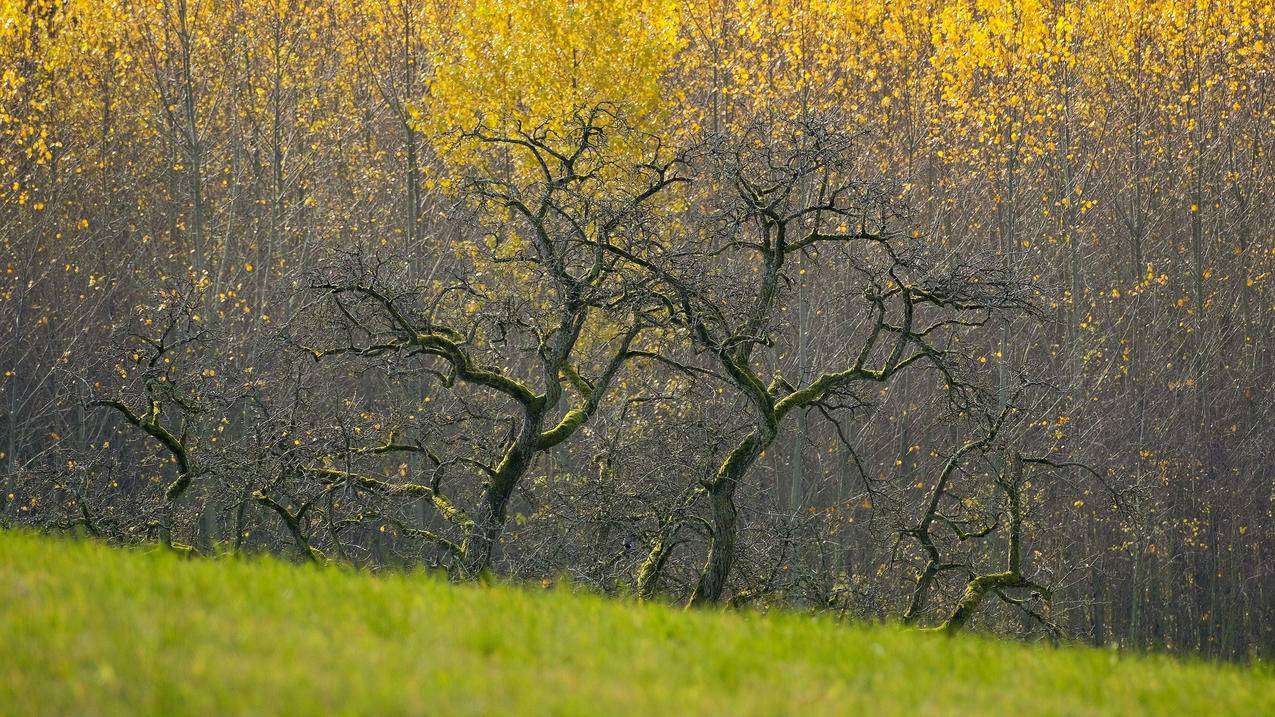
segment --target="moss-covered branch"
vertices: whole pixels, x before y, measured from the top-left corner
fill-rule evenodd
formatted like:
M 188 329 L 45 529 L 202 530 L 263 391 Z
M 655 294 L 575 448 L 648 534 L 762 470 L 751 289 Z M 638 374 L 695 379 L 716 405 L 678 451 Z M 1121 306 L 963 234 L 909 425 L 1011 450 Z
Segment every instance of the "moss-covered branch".
M 96 400 L 89 403 L 88 407 L 109 407 L 119 412 L 128 423 L 138 428 L 161 443 L 173 457 L 178 467 L 178 476 L 168 487 L 165 492 L 165 498 L 171 503 L 176 502 L 191 484 L 194 472 L 190 455 L 183 438 L 179 437 L 160 423 L 161 407 L 159 401 L 152 399 L 149 403 L 148 411 L 143 412 L 134 412 L 123 402 L 115 400 Z
M 1048 589 L 1025 577 L 1022 571 L 1021 544 L 1024 509 L 1022 503 L 1023 457 L 1015 451 L 1010 451 L 1007 457 L 1005 471 L 1000 475 L 998 482 L 1005 494 L 1008 502 L 1009 525 L 1007 552 L 1007 569 L 1001 572 L 977 575 L 970 579 L 962 596 L 949 617 L 937 630 L 949 634 L 960 631 L 976 613 L 988 593 L 1004 596 L 1002 591 L 1010 589 L 1031 589 L 1047 600 L 1051 593 Z
M 303 471 L 333 481 L 346 481 L 383 495 L 403 495 L 427 498 L 445 520 L 462 527 L 470 526 L 473 522 L 466 513 L 434 488 L 429 486 L 415 483 L 396 483 L 385 481 L 370 475 L 354 472 L 349 472 L 327 467 L 307 467 Z
M 299 549 L 300 554 L 307 560 L 319 564 L 327 563 L 327 557 L 309 541 L 304 532 L 302 521 L 304 517 L 305 508 L 294 512 L 258 489 L 252 495 L 253 499 L 272 510 L 281 517 Z

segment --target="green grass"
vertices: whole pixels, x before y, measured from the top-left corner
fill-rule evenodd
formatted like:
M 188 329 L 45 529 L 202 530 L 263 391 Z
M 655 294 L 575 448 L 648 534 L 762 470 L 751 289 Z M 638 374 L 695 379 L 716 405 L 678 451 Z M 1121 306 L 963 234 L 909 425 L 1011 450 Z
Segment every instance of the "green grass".
M 1275 714 L 1275 678 L 1269 670 L 1205 664 L 1079 648 L 1055 649 L 966 636 L 953 639 L 883 626 L 844 626 L 806 616 L 685 612 L 671 607 L 633 604 L 555 590 L 454 586 L 423 575 L 372 576 L 346 570 L 294 566 L 271 560 L 184 561 L 164 552 L 113 549 L 96 543 L 0 532 L 0 714 L 637 714 L 834 714 L 911 715 L 1027 712 L 1031 714 Z

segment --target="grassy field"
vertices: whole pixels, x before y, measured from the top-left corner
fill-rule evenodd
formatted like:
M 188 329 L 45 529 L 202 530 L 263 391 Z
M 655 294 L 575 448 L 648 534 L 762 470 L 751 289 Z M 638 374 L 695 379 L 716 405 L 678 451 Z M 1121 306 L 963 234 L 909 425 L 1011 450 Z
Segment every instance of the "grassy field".
M 1275 715 L 1275 676 L 1268 670 L 1210 665 L 1080 648 L 1055 649 L 966 636 L 954 639 L 881 626 L 842 626 L 804 616 L 685 612 L 665 606 L 643 606 L 557 590 L 456 586 L 422 575 L 371 576 L 344 570 L 300 567 L 269 560 L 183 561 L 169 554 L 115 549 L 93 543 L 0 532 L 0 714 L 627 714 L 910 714 L 992 714 L 1023 710 L 1031 714 Z

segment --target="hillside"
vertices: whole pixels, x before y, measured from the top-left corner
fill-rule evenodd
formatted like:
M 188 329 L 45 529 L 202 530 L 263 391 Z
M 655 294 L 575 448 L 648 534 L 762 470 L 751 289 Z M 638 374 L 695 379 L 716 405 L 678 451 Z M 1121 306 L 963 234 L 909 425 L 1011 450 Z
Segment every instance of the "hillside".
M 99 544 L 0 532 L 0 699 L 0 714 L 401 714 L 526 714 L 858 714 L 987 714 L 1025 710 L 1038 714 L 1275 714 L 1275 678 L 1267 671 L 1076 648 L 1054 649 L 965 636 L 952 639 L 880 626 L 841 626 L 799 615 L 689 613 L 665 606 L 642 606 L 555 590 L 455 586 L 421 575 L 370 576 L 343 570 L 300 567 L 271 560 L 183 561 L 169 554 L 110 548 Z

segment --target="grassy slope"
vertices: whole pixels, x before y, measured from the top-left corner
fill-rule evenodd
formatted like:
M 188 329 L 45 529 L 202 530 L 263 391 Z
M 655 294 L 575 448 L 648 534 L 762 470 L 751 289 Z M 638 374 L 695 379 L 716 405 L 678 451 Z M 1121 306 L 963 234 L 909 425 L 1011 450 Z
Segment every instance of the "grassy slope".
M 374 577 L 335 569 L 304 568 L 272 561 L 182 561 L 170 555 L 113 549 L 97 544 L 0 532 L 0 714 L 135 713 L 352 713 L 483 714 L 516 707 L 515 713 L 755 714 L 941 714 L 1025 710 L 1034 713 L 1275 714 L 1275 677 L 1271 673 L 1082 649 L 1054 649 L 968 637 L 950 639 L 880 626 L 845 627 L 799 615 L 687 613 L 664 606 L 640 606 L 559 591 L 458 587 L 420 575 Z

